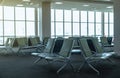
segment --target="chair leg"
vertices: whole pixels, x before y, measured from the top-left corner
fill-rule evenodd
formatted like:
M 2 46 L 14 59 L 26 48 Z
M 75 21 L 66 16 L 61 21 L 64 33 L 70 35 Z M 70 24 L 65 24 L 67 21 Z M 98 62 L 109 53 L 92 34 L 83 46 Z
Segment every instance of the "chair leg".
M 40 56 L 38 59 L 33 62 L 36 63 L 41 60 Z
M 57 74 L 59 74 L 60 71 L 64 68 L 65 68 L 66 65 L 67 67 L 67 63 L 65 63 L 62 67 L 57 70 Z
M 97 69 L 95 69 L 92 65 L 88 63 L 89 67 L 92 68 L 96 73 L 97 71 L 97 75 L 101 74 L 100 73 Z
M 71 65 L 72 70 L 74 70 L 75 72 L 73 65 L 69 62 L 70 67 Z
M 81 64 L 83 65 L 80 65 L 77 72 L 79 72 L 85 64 L 85 63 L 85 62 Z
M 114 64 L 116 63 L 112 61 L 112 60 L 108 58 L 107 61 L 108 61 L 113 64 Z

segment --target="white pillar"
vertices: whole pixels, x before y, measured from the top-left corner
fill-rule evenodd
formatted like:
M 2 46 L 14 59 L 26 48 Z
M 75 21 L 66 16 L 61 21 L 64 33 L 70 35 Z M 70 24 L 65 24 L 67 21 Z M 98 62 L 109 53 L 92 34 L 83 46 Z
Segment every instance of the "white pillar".
M 42 2 L 41 13 L 41 15 L 40 15 L 42 19 L 41 18 L 41 22 L 42 20 L 40 30 L 40 35 L 42 38 L 43 39 L 45 37 L 50 37 L 51 35 L 51 5 L 50 4 L 52 3 L 48 2 Z
M 113 0 L 114 2 L 114 51 L 120 55 L 120 0 Z

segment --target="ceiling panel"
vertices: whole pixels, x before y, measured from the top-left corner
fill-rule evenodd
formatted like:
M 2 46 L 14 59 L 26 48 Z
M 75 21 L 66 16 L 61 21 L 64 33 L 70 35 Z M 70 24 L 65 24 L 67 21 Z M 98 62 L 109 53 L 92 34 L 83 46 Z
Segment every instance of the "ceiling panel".
M 31 7 L 38 6 L 39 7 L 41 3 L 41 2 L 46 1 L 51 1 L 51 4 L 52 8 L 59 9 L 68 9 L 77 8 L 77 10 L 94 10 L 98 11 L 96 10 L 101 11 L 111 11 L 114 9 L 109 9 L 105 8 L 108 6 L 112 6 L 113 2 L 110 0 L 30 0 L 30 2 L 24 2 L 21 0 L 0 0 L 0 4 L 6 6 L 15 6 L 19 4 L 23 4 L 25 6 L 33 6 Z M 60 1 L 64 3 L 61 5 L 57 5 L 53 2 L 58 2 L 56 1 Z M 85 4 L 91 5 L 88 7 L 83 7 L 84 3 Z

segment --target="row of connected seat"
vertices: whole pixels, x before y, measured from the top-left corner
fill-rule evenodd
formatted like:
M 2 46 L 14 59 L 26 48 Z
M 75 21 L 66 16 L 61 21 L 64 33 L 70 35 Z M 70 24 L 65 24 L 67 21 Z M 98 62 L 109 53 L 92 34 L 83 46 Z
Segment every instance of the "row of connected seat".
M 4 46 L 0 46 L 0 50 L 4 52 L 5 53 L 6 53 L 9 52 L 7 53 L 12 52 L 22 52 L 24 50 L 37 48 L 39 44 L 40 45 L 43 45 L 39 38 L 40 37 L 18 37 L 14 38 L 7 38 L 6 42 Z
M 102 36 L 101 38 L 100 36 L 100 41 L 102 48 L 103 46 L 104 51 L 113 51 L 114 44 L 113 43 L 113 38 L 112 37 L 108 37 Z
M 112 63 L 111 59 L 110 58 L 111 56 L 115 54 L 115 52 L 104 52 L 103 48 L 100 45 L 97 38 L 93 37 L 82 37 L 75 39 L 77 38 L 67 38 L 69 39 L 61 38 L 48 38 L 45 45 L 41 44 L 38 46 L 39 42 L 40 44 L 39 40 L 37 41 L 38 40 L 34 37 L 32 37 L 28 39 L 25 37 L 22 37 L 18 38 L 8 38 L 5 49 L 6 51 L 10 51 L 10 49 L 13 53 L 13 47 L 12 48 L 9 46 L 14 46 L 14 47 L 17 46 L 18 50 L 17 52 L 20 53 L 20 52 L 24 53 L 24 51 L 22 50 L 33 49 L 35 48 L 35 51 L 31 51 L 31 50 L 27 52 L 33 52 L 30 54 L 37 56 L 38 56 L 37 61 L 36 59 L 34 63 L 36 63 L 42 59 L 44 59 L 48 61 L 58 62 L 56 61 L 63 62 L 64 64 L 64 65 L 60 67 L 57 71 L 58 74 L 62 69 L 68 65 L 70 65 L 74 70 L 74 68 L 71 63 L 71 59 L 70 59 L 72 52 L 72 50 L 76 49 L 76 42 L 77 44 L 77 49 L 76 51 L 80 50 L 81 56 L 79 56 L 83 58 L 83 62 L 78 69 L 79 72 L 81 68 L 86 64 L 90 67 L 99 74 L 99 72 L 91 63 L 95 61 L 106 60 L 110 61 Z M 28 46 L 28 40 L 29 42 L 30 40 L 29 44 L 30 43 Z M 74 41 L 77 40 L 77 42 Z
M 81 68 L 86 64 L 89 64 L 87 65 L 93 69 L 93 70 L 97 72 L 98 76 L 100 72 L 91 64 L 91 62 L 103 60 L 107 60 L 111 62 L 112 63 L 111 59 L 109 58 L 115 54 L 115 52 L 103 52 L 103 50 L 101 46 L 100 46 L 97 38 L 89 37 L 81 37 L 81 39 L 80 37 L 78 41 L 80 52 L 81 50 L 81 57 L 83 58 L 83 62 L 78 69 L 79 72 Z M 70 59 L 72 51 L 74 47 L 74 44 L 75 40 L 70 38 L 66 39 L 63 39 L 63 43 L 61 48 L 59 52 L 54 52 L 54 48 L 58 48 L 59 47 L 55 47 L 56 41 L 56 39 L 51 39 L 51 37 L 48 41 L 46 46 L 44 50 L 42 51 L 44 52 L 37 53 L 33 53 L 31 54 L 40 57 L 37 60 L 36 59 L 34 63 L 36 63 L 42 59 L 46 59 L 44 60 L 49 61 L 55 62 L 59 61 L 64 63 L 64 65 L 60 67 L 57 71 L 58 74 L 65 66 L 70 65 L 72 68 L 73 70 L 74 68 L 71 63 L 71 59 Z M 91 40 L 91 45 L 90 43 Z M 91 47 L 92 45 L 92 49 Z M 94 50 L 93 48 L 94 46 Z

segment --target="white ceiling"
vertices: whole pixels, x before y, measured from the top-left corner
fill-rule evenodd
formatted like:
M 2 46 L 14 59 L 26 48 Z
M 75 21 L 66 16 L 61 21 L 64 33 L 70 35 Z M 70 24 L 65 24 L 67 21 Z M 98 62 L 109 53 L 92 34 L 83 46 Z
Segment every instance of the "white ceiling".
M 51 8 L 55 8 L 59 9 L 63 8 L 61 9 L 66 9 L 77 8 L 79 10 L 89 10 L 104 11 L 111 11 L 114 9 L 108 9 L 105 7 L 112 6 L 113 2 L 112 1 L 114 0 L 30 0 L 30 2 L 23 2 L 23 0 L 0 0 L 0 5 L 9 6 L 16 6 L 18 4 L 23 4 L 25 6 L 32 6 L 39 7 L 41 4 L 41 2 L 46 1 L 50 1 L 51 3 Z M 64 3 L 60 5 L 58 5 L 54 3 L 59 1 Z M 85 4 L 91 5 L 87 7 L 83 7 L 84 3 Z

